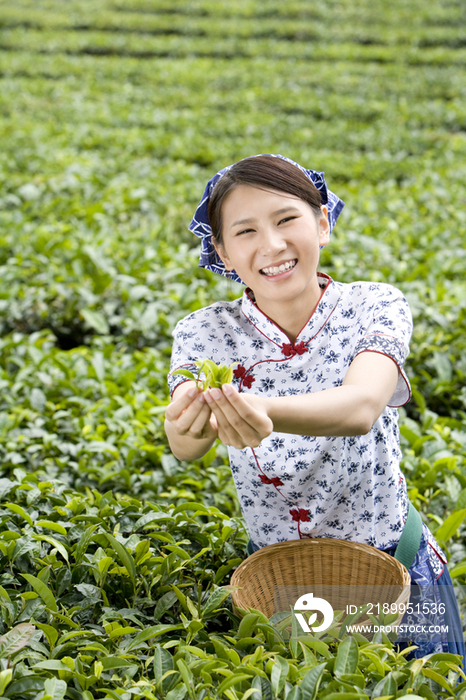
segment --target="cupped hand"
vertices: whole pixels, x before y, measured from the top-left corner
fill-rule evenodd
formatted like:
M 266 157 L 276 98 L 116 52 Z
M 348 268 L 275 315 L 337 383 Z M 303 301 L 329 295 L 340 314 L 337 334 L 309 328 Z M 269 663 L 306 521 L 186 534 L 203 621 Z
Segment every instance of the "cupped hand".
M 210 389 L 204 392 L 205 401 L 212 411 L 216 420 L 219 439 L 225 444 L 240 449 L 247 447 L 258 447 L 262 440 L 273 432 L 273 424 L 267 413 L 267 400 L 251 394 L 240 394 L 232 385 L 226 384 L 220 389 Z
M 196 439 L 203 440 L 208 438 L 213 440 L 217 438 L 217 431 L 216 422 L 214 417 L 202 391 L 197 388 L 194 382 L 188 382 L 185 384 L 190 386 L 180 385 L 171 404 L 167 408 L 165 414 L 165 420 L 169 422 L 174 430 L 178 435 L 187 436 Z

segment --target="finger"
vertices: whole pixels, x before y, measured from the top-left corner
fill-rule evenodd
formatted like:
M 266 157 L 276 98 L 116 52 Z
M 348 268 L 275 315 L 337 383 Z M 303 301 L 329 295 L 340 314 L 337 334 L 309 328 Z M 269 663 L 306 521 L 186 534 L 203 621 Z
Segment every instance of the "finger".
M 167 419 L 171 422 L 178 433 L 183 435 L 188 433 L 193 423 L 204 410 L 206 416 L 210 415 L 210 409 L 207 405 L 201 392 L 195 397 L 179 416 L 177 413 L 177 417 L 170 420 L 170 415 Z
M 210 405 L 214 413 L 217 406 L 220 410 L 222 414 L 232 426 L 236 432 L 250 436 L 261 434 L 267 429 L 270 420 L 260 412 L 255 409 L 236 391 L 228 385 L 225 385 L 222 391 L 215 389 L 205 393 L 207 402 L 209 402 L 209 394 L 213 401 Z
M 186 434 L 187 434 L 196 438 L 201 438 L 205 437 L 212 432 L 212 428 L 210 422 L 211 411 L 207 403 L 204 403 L 204 406 L 197 416 L 193 421 L 190 426 Z
M 180 384 L 180 389 L 174 394 L 174 398 L 167 408 L 165 414 L 166 418 L 170 421 L 173 421 L 180 417 L 182 413 L 193 401 L 200 392 L 194 384 L 190 382 L 190 384 L 193 384 L 189 389 L 182 391 Z
M 222 393 L 228 402 L 243 418 L 247 422 L 252 425 L 260 426 L 264 424 L 264 418 L 268 419 L 267 415 L 259 411 L 245 399 L 246 398 L 242 395 L 229 384 L 225 384 L 222 388 Z
M 217 421 L 219 438 L 226 444 L 241 449 L 247 446 L 253 447 L 257 447 L 265 435 L 260 434 L 254 427 L 250 425 L 226 399 L 218 389 L 214 389 L 209 395 L 206 394 L 206 399 Z

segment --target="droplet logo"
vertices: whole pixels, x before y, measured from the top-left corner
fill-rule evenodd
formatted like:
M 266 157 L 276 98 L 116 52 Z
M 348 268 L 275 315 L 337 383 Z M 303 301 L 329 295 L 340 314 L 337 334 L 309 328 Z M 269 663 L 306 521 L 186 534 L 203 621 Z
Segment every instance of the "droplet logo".
M 314 598 L 313 593 L 309 593 L 302 596 L 295 602 L 294 609 L 296 618 L 304 632 L 317 632 L 324 631 L 329 628 L 333 621 L 334 612 L 332 607 L 329 602 L 322 598 Z M 318 611 L 323 613 L 324 618 L 321 624 L 316 627 L 310 627 L 317 621 L 317 614 L 314 612 L 307 621 L 302 613 L 297 611 Z

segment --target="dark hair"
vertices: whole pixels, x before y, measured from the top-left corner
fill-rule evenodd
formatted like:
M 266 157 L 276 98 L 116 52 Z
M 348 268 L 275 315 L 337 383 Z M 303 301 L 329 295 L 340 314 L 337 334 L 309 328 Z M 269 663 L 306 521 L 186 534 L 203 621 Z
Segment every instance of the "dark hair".
M 281 158 L 270 156 L 254 156 L 242 160 L 233 165 L 220 179 L 216 185 L 210 198 L 207 212 L 214 239 L 217 244 L 222 244 L 222 206 L 226 197 L 239 185 L 247 185 L 268 190 L 274 190 L 292 195 L 301 199 L 309 204 L 317 217 L 321 217 L 321 195 L 309 178 L 296 166 Z

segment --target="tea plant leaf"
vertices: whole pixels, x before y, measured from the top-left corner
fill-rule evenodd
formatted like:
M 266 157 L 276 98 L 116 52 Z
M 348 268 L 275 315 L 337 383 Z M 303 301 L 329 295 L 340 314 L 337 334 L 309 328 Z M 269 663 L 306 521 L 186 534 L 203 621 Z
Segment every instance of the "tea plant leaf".
M 172 375 L 180 375 L 186 377 L 191 380 L 196 381 L 197 381 L 197 377 L 191 372 L 189 370 L 180 369 L 173 371 Z
M 7 687 L 11 681 L 13 676 L 13 670 L 10 668 L 0 671 L 0 697 L 3 697 L 5 691 Z
M 169 691 L 165 697 L 165 700 L 183 700 L 188 692 L 188 688 L 185 684 L 181 684 L 173 689 Z
M 339 646 L 335 662 L 334 671 L 337 678 L 345 674 L 354 674 L 358 666 L 359 652 L 357 643 L 353 637 L 346 637 Z
M 106 537 L 126 569 L 129 575 L 134 589 L 136 588 L 136 570 L 133 558 L 128 552 L 126 548 L 114 537 L 109 533 L 105 533 Z
M 466 509 L 461 509 L 461 510 L 453 512 L 444 522 L 441 527 L 437 530 L 435 534 L 437 539 L 441 540 L 443 542 L 448 541 L 455 533 L 466 517 Z
M 112 670 L 122 668 L 128 668 L 136 666 L 137 668 L 137 664 L 133 661 L 116 656 L 108 656 L 100 658 L 104 671 Z
M 5 600 L 9 601 L 11 600 L 9 595 L 7 591 L 2 587 L 4 586 L 0 586 L 0 597 L 4 598 Z
M 220 605 L 229 597 L 230 593 L 229 591 L 222 588 L 218 588 L 212 592 L 206 602 L 202 607 L 201 616 L 203 620 L 205 617 L 211 615 L 216 609 L 217 611 Z
M 99 312 L 89 308 L 81 309 L 80 313 L 90 328 L 104 335 L 108 334 L 110 329 L 107 321 L 104 315 Z
M 22 507 L 17 504 L 11 503 L 4 503 L 5 507 L 12 511 L 14 513 L 19 515 L 31 526 L 33 526 L 33 522 L 30 516 L 29 515 Z
M 17 558 L 22 556 L 33 550 L 37 547 L 32 537 L 26 536 L 17 540 L 11 556 L 11 562 L 14 563 Z
M 241 638 L 246 637 L 250 637 L 259 619 L 258 615 L 253 613 L 249 613 L 242 619 L 238 629 L 238 636 Z
M 33 668 L 36 669 L 50 670 L 59 671 L 64 671 L 69 672 L 69 668 L 66 664 L 59 660 L 46 660 L 38 663 L 34 664 Z
M 197 512 L 195 514 L 199 513 L 204 514 L 209 514 L 209 509 L 204 505 L 200 503 L 194 503 L 188 502 L 186 503 L 181 503 L 172 510 L 172 516 L 182 512 L 193 510 Z
M 286 696 L 286 700 L 301 700 L 303 699 L 303 695 L 300 687 L 298 686 L 294 686 Z
M 78 541 L 74 555 L 76 564 L 82 563 L 81 562 L 94 534 L 98 527 L 98 525 L 96 524 L 88 527 L 82 535 Z
M 220 697 L 228 689 L 243 682 L 244 681 L 250 679 L 250 677 L 248 674 L 240 673 L 232 673 L 229 677 L 224 679 L 221 683 L 217 689 L 217 696 Z
M 38 520 L 34 523 L 36 527 L 41 527 L 49 529 L 54 531 L 66 537 L 67 533 L 66 529 L 58 523 L 52 521 L 46 520 Z
M 304 644 L 308 647 L 314 650 L 326 658 L 330 658 L 331 656 L 328 644 L 318 639 L 314 638 L 310 635 L 306 636 L 302 636 L 298 637 L 298 641 Z
M 149 639 L 153 637 L 157 637 L 170 631 L 181 629 L 183 628 L 183 624 L 176 624 L 172 625 L 168 624 L 159 624 L 146 628 L 137 634 L 135 638 L 131 641 L 127 647 L 128 651 L 135 649 L 136 647 Z
M 303 700 L 314 700 L 316 697 L 324 672 L 325 672 L 326 664 L 322 663 L 313 668 L 307 672 L 300 684 Z
M 28 645 L 34 635 L 36 628 L 32 625 L 28 623 L 21 623 L 10 630 L 5 634 L 0 637 L 0 658 L 5 658 L 10 656 Z
M 448 681 L 442 676 L 434 670 L 429 668 L 423 668 L 421 672 L 423 676 L 429 678 L 446 690 L 449 694 L 453 694 L 454 690 Z
M 355 692 L 330 692 L 321 696 L 328 700 L 366 700 L 369 696 L 365 694 L 362 695 Z
M 57 550 L 69 565 L 69 556 L 67 551 L 64 545 L 59 542 L 54 538 L 46 535 L 33 535 L 33 539 L 39 541 L 43 541 L 47 542 L 57 549 Z
M 273 700 L 274 696 L 269 679 L 265 677 L 263 677 L 256 675 L 253 680 L 251 686 L 254 689 L 259 690 L 260 694 L 255 694 L 252 696 L 253 700 L 260 700 L 261 696 L 265 700 Z
M 56 601 L 52 593 L 48 587 L 38 578 L 30 574 L 21 574 L 28 582 L 36 593 L 38 594 L 48 608 L 53 612 L 58 612 L 58 609 Z
M 153 616 L 154 620 L 158 620 L 166 612 L 171 608 L 178 599 L 177 594 L 173 591 L 168 591 L 158 600 L 154 612 Z
M 48 624 L 35 622 L 35 626 L 43 631 L 48 641 L 52 650 L 55 645 L 59 637 L 59 633 L 57 629 Z M 62 640 L 63 642 L 63 637 Z
M 272 668 L 271 678 L 271 682 L 272 690 L 277 697 L 280 694 L 285 684 L 289 669 L 289 665 L 286 659 L 278 655 Z
M 164 675 L 174 670 L 174 663 L 173 658 L 169 651 L 163 648 L 157 643 L 154 653 L 153 666 L 154 672 L 154 676 L 158 681 L 158 685 L 161 686 L 162 691 L 165 692 L 169 690 L 172 682 L 171 678 Z
M 31 390 L 30 401 L 31 407 L 39 413 L 43 412 L 46 406 L 46 397 L 42 390 L 36 387 Z
M 50 678 L 45 681 L 44 686 L 44 690 L 46 694 L 50 697 L 50 700 L 62 700 L 64 697 L 67 690 L 67 684 L 65 681 L 54 678 Z

